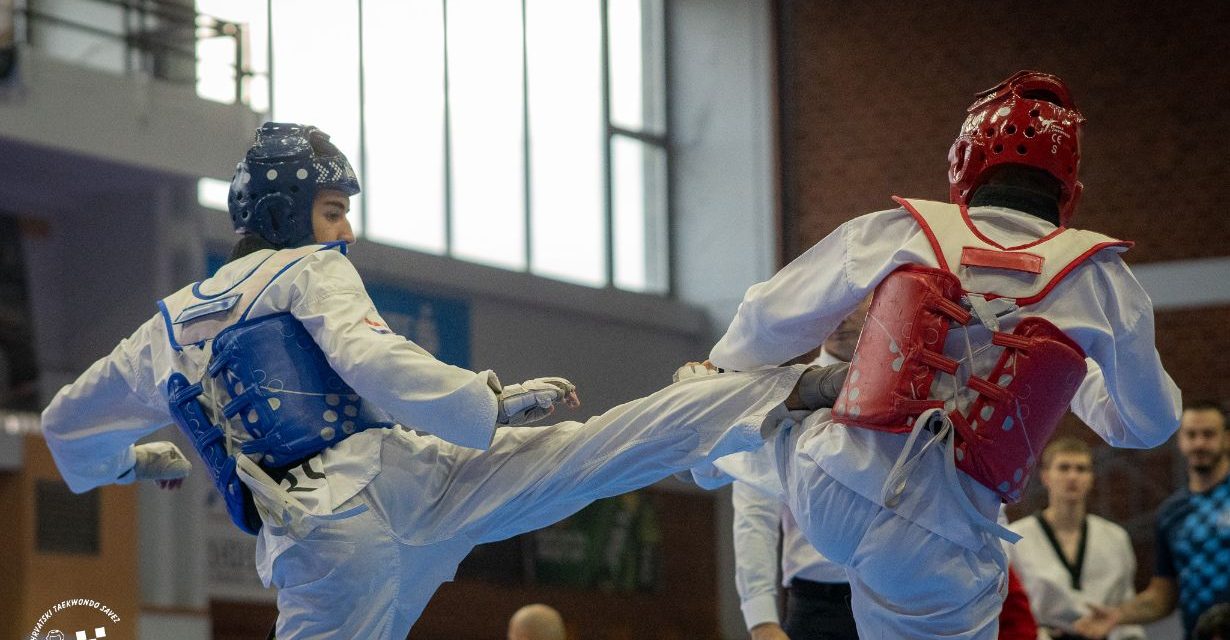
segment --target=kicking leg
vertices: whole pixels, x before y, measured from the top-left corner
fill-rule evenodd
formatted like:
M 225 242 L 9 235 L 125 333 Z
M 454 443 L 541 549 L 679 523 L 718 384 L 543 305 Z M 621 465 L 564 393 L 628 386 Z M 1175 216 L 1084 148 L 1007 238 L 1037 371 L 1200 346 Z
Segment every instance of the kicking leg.
M 595 500 L 648 485 L 699 463 L 763 444 L 762 429 L 786 413 L 781 404 L 794 389 L 804 366 L 781 368 L 761 372 L 730 373 L 677 383 L 645 398 L 626 403 L 584 422 L 566 422 L 540 428 L 499 429 L 491 447 L 483 452 L 436 442 L 425 452 L 420 435 L 391 434 L 396 437 L 421 439 L 413 446 L 391 446 L 387 440 L 376 492 L 396 534 L 417 545 L 463 534 L 477 543 L 501 539 L 557 522 Z M 424 483 L 422 465 L 436 465 L 432 481 Z

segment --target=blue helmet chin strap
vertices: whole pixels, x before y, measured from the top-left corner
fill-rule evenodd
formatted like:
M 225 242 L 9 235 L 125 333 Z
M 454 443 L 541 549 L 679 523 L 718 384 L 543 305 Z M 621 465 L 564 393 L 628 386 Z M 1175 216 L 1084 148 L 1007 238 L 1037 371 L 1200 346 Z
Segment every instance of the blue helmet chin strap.
M 230 188 L 228 203 L 233 225 L 237 233 L 249 233 L 258 235 L 277 248 L 304 246 L 313 242 L 311 213 L 315 195 L 322 189 L 338 190 L 349 196 L 359 193 L 360 187 L 354 171 L 343 153 L 329 141 L 329 136 L 315 127 L 289 123 L 267 122 L 256 130 L 253 144 L 237 167 Z

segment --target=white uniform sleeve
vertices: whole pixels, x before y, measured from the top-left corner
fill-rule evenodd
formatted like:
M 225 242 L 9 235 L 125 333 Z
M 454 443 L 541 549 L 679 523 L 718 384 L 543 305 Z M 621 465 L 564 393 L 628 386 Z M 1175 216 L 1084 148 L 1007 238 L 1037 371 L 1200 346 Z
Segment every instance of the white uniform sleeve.
M 108 355 L 98 360 L 72 384 L 62 388 L 43 412 L 42 423 L 45 440 L 61 474 L 72 491 L 79 493 L 113 482 L 135 465 L 133 443 L 140 438 L 172 422 L 165 400 L 155 391 L 150 351 L 153 323 L 162 319 L 155 317 L 141 326 L 133 335 L 123 341 Z
M 340 253 L 323 250 L 304 260 L 314 260 L 297 277 L 291 311 L 313 337 L 339 375 L 364 398 L 385 410 L 406 427 L 427 432 L 458 445 L 482 449 L 489 447 L 495 432 L 498 400 L 489 385 L 490 371 L 478 373 L 440 362 L 425 350 L 389 330 L 376 311 L 353 265 Z
M 734 546 L 736 587 L 740 597 L 742 612 L 748 629 L 766 622 L 779 623 L 777 603 L 778 550 L 780 533 L 781 503 L 763 494 L 742 482 L 736 481 L 732 487 L 732 499 L 734 510 L 733 542 Z
M 904 209 L 893 209 L 861 216 L 842 225 L 766 281 L 749 288 L 728 330 L 711 351 L 710 360 L 719 367 L 736 370 L 752 370 L 781 364 L 810 350 L 822 342 L 891 271 L 904 264 L 918 261 L 918 257 L 902 249 L 908 241 L 921 232 L 920 228 Z
M 1090 330 L 1088 340 L 1077 339 L 1086 347 L 1088 372 L 1071 404 L 1072 411 L 1112 446 L 1134 448 L 1151 448 L 1161 445 L 1177 430 L 1182 410 L 1180 391 L 1164 369 L 1155 345 L 1153 314 L 1151 302 L 1140 284 L 1116 255 L 1094 257 L 1098 269 L 1084 270 L 1099 280 L 1095 285 L 1105 298 L 1099 301 L 1110 332 Z

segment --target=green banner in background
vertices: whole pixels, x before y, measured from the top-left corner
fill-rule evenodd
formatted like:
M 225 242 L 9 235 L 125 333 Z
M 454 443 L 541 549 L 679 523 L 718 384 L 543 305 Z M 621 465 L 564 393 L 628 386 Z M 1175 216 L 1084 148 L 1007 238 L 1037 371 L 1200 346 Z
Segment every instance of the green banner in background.
M 653 591 L 657 585 L 661 537 L 656 510 L 651 496 L 643 492 L 634 492 L 596 502 L 566 520 L 531 534 L 534 542 L 532 564 L 536 584 L 617 591 Z
M 476 579 L 508 585 L 556 586 L 611 591 L 656 591 L 660 580 L 661 534 L 655 495 L 648 491 L 637 491 L 616 497 L 600 500 L 555 525 L 506 540 L 477 546 L 459 566 L 458 579 Z

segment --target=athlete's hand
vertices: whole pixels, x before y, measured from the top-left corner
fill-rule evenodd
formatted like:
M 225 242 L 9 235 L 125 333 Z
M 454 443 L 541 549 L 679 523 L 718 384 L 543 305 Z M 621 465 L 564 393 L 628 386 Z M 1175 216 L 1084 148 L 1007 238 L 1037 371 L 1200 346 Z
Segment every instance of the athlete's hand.
M 1099 640 L 1107 637 L 1112 630 L 1116 627 L 1121 617 L 1117 608 L 1111 607 L 1106 607 L 1089 602 L 1090 612 L 1073 623 L 1073 631 L 1082 636 Z
M 499 395 L 497 422 L 502 425 L 517 426 L 540 420 L 552 414 L 559 403 L 571 408 L 577 408 L 580 403 L 575 385 L 561 377 L 545 377 L 528 380 L 520 384 L 510 385 L 503 388 Z
M 767 622 L 755 626 L 750 631 L 751 640 L 789 640 L 788 636 L 777 623 Z
M 677 369 L 672 378 L 673 382 L 695 378 L 709 376 L 718 374 L 721 371 L 709 361 L 707 360 L 703 362 L 689 362 Z
M 118 479 L 118 483 L 125 484 L 141 480 L 155 480 L 160 488 L 171 490 L 178 489 L 191 471 L 192 465 L 177 446 L 171 442 L 159 441 L 135 445 L 134 452 L 136 461 L 133 467 Z

